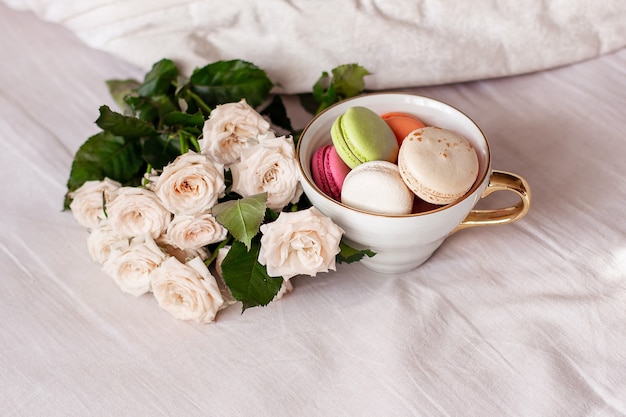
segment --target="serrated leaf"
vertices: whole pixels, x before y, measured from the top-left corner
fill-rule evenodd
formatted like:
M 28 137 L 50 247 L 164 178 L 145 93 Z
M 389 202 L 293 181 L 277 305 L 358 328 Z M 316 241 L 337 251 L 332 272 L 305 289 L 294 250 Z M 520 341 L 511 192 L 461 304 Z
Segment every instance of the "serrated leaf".
M 143 120 L 150 121 L 154 119 L 158 116 L 158 112 L 151 102 L 150 98 L 131 94 L 125 98 L 125 102 L 130 109 L 132 110 L 131 114 Z
M 258 232 L 265 215 L 267 194 L 263 193 L 258 195 L 224 202 L 216 204 L 212 209 L 212 213 L 218 222 L 224 226 L 233 236 L 236 240 L 242 243 L 249 249 L 253 238 Z
M 143 96 L 153 97 L 159 95 L 164 95 L 174 90 L 174 81 L 177 79 L 179 72 L 177 67 L 171 59 L 162 59 L 154 64 L 151 70 L 146 75 L 142 84 L 136 89 L 137 93 Z
M 273 84 L 264 71 L 251 63 L 240 60 L 232 60 L 230 61 L 219 61 L 195 70 L 191 76 L 189 86 L 192 91 L 199 96 L 209 107 L 213 108 L 220 104 L 239 101 L 244 97 L 250 106 L 257 107 L 266 99 Z
M 271 209 L 267 208 L 265 214 L 264 220 L 268 222 L 272 222 L 278 219 L 280 212 L 277 212 Z
M 283 281 L 282 277 L 274 278 L 268 275 L 265 266 L 259 264 L 257 260 L 261 245 L 259 239 L 254 239 L 249 250 L 240 242 L 234 241 L 222 264 L 222 276 L 225 282 L 234 298 L 243 303 L 243 311 L 250 307 L 263 306 L 269 304 L 281 288 Z
M 96 122 L 99 127 L 115 136 L 120 136 L 130 138 L 135 138 L 155 135 L 158 133 L 150 124 L 143 120 L 130 116 L 126 116 L 113 111 L 108 106 L 104 105 L 100 107 L 100 115 Z
M 368 249 L 364 250 L 358 250 L 350 246 L 341 239 L 340 246 L 340 252 L 336 256 L 336 263 L 350 263 L 360 261 L 364 256 L 373 257 L 376 253 Z
M 157 95 L 152 97 L 136 96 L 127 96 L 125 101 L 133 111 L 136 118 L 144 121 L 154 126 L 162 127 L 163 121 L 164 118 L 171 113 L 179 111 L 177 106 L 169 95 Z
M 270 103 L 264 108 L 260 112 L 260 114 L 267 116 L 272 120 L 273 124 L 291 132 L 291 131 L 295 130 L 293 128 L 282 99 L 279 95 L 274 95 Z
M 320 105 L 320 103 L 315 97 L 312 93 L 302 93 L 298 94 L 298 98 L 301 105 L 305 111 L 312 115 L 316 114 L 317 111 Z
M 189 114 L 178 111 L 174 111 L 164 116 L 163 121 L 166 125 L 171 126 L 179 125 L 187 127 L 195 127 L 199 129 L 202 129 L 205 120 L 203 114 L 199 111 L 194 114 Z
M 69 203 L 68 194 L 90 180 L 101 180 L 106 177 L 124 184 L 131 183 L 139 177 L 144 163 L 141 157 L 141 149 L 138 142 L 114 135 L 109 132 L 102 132 L 91 137 L 80 147 L 75 155 L 67 185 L 68 193 L 65 200 L 65 208 Z
M 158 95 L 150 98 L 150 103 L 156 110 L 159 120 L 156 121 L 155 126 L 162 127 L 164 119 L 170 114 L 179 111 L 177 106 L 173 100 L 173 98 L 167 95 Z
M 365 68 L 357 64 L 345 64 L 337 67 L 332 70 L 333 78 L 332 83 L 334 86 L 336 95 L 346 98 L 353 97 L 363 92 L 365 87 L 364 78 L 365 76 L 371 74 Z
M 125 99 L 131 93 L 140 85 L 138 81 L 130 79 L 124 80 L 119 80 L 113 79 L 106 81 L 110 94 L 115 102 L 122 111 L 125 114 L 132 111 L 131 107 L 128 104 Z
M 320 77 L 313 86 L 311 93 L 314 98 L 319 102 L 323 101 L 326 95 L 334 96 L 334 87 L 332 84 L 332 79 L 329 73 L 325 71 L 323 71 Z
M 187 81 L 178 87 L 174 97 L 179 106 L 180 110 L 188 114 L 193 114 L 199 112 L 201 112 L 205 118 L 209 117 L 212 110 L 203 99 L 202 97 L 192 91 L 189 81 Z
M 332 71 L 332 78 L 327 72 L 323 72 L 321 76 L 313 86 L 312 91 L 312 96 L 319 104 L 314 114 L 317 114 L 328 107 L 347 98 L 353 97 L 362 93 L 365 87 L 364 76 L 371 74 L 364 68 L 357 64 L 345 64 L 334 68 Z M 311 110 L 311 104 L 308 100 L 307 96 L 301 96 L 300 101 L 307 110 Z
M 151 137 L 145 140 L 142 145 L 142 157 L 147 162 L 155 169 L 159 170 L 172 161 L 181 154 L 180 141 L 175 137 L 171 137 L 164 134 L 157 136 Z

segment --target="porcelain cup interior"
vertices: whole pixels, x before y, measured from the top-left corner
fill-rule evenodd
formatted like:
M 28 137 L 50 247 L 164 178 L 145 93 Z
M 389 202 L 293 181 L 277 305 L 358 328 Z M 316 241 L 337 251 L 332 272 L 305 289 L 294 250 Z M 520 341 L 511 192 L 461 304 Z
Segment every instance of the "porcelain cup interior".
M 479 200 L 489 183 L 491 170 L 490 150 L 487 140 L 479 127 L 467 116 L 456 108 L 437 100 L 421 96 L 398 93 L 375 93 L 348 99 L 330 107 L 316 116 L 304 129 L 297 146 L 297 155 L 304 192 L 314 206 L 345 230 L 345 241 L 357 249 L 370 249 L 377 254 L 371 258 L 365 257 L 362 261 L 369 269 L 383 273 L 399 273 L 413 270 L 425 262 L 466 217 Z M 351 106 L 364 106 L 380 114 L 393 111 L 414 114 L 427 125 L 451 129 L 465 136 L 476 150 L 479 162 L 479 173 L 471 189 L 461 198 L 452 204 L 436 207 L 428 211 L 408 215 L 390 216 L 357 210 L 334 200 L 322 192 L 313 182 L 311 171 L 311 158 L 316 149 L 325 144 L 331 143 L 330 131 L 333 121 Z

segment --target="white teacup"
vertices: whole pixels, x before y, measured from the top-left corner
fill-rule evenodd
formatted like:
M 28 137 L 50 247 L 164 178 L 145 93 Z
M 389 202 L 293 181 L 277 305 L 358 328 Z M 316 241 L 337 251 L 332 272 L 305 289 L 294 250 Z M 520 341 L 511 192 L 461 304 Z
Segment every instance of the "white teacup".
M 372 258 L 364 257 L 361 262 L 369 269 L 384 273 L 400 273 L 415 269 L 427 260 L 449 235 L 461 229 L 475 226 L 505 224 L 519 219 L 527 213 L 531 199 L 529 185 L 520 176 L 502 171 L 492 170 L 489 145 L 480 128 L 467 116 L 452 106 L 427 97 L 398 93 L 373 93 L 345 100 L 330 107 L 319 114 L 305 127 L 297 146 L 297 151 L 302 185 L 305 193 L 313 205 L 344 229 L 346 242 L 357 249 L 370 249 L 376 253 Z M 334 200 L 322 192 L 313 182 L 311 171 L 311 158 L 316 149 L 325 144 L 331 143 L 330 128 L 335 119 L 352 106 L 364 106 L 380 114 L 388 112 L 403 112 L 415 115 L 426 124 L 450 129 L 462 134 L 471 142 L 477 153 L 479 161 L 479 174 L 472 188 L 458 201 L 444 206 L 432 207 L 427 211 L 407 215 L 395 216 L 383 215 L 355 209 Z M 499 209 L 477 210 L 473 208 L 480 199 L 498 190 L 513 191 L 521 200 L 515 205 Z

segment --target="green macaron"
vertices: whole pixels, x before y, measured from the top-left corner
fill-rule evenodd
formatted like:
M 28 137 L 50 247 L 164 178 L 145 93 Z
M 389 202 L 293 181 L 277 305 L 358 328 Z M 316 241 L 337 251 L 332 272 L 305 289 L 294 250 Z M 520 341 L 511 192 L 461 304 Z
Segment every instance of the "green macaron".
M 339 156 L 350 168 L 354 168 L 362 163 L 377 160 L 396 162 L 399 149 L 398 143 L 392 130 L 384 120 L 376 112 L 364 107 L 357 106 L 348 108 L 345 113 L 335 120 L 331 128 L 331 139 Z

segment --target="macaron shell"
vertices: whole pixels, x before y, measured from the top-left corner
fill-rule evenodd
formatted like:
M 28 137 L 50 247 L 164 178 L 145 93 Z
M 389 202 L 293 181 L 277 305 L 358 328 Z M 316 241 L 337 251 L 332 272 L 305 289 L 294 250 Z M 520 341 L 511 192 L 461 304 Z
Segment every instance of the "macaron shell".
M 413 131 L 426 126 L 419 118 L 410 114 L 401 112 L 389 112 L 380 116 L 390 127 L 394 133 L 399 144 L 401 145 L 402 141 Z
M 397 140 L 394 133 L 384 120 L 376 113 L 365 107 L 356 106 L 347 109 L 345 113 L 335 120 L 331 128 L 331 138 L 338 154 L 341 158 L 351 169 L 362 163 L 375 160 L 380 160 L 392 162 L 396 162 L 399 148 Z
M 340 159 L 333 145 L 325 145 L 316 150 L 312 158 L 311 165 L 312 175 L 314 183 L 326 194 L 335 200 L 339 201 L 341 197 L 341 191 L 344 180 L 351 169 Z
M 476 152 L 468 140 L 461 135 L 453 131 L 436 127 L 426 127 L 414 131 L 404 140 L 400 149 L 398 160 L 399 171 L 406 184 L 417 196 L 430 203 L 437 204 L 450 204 L 464 195 L 472 186 L 478 175 L 479 164 Z
M 344 182 L 341 197 L 341 202 L 346 205 L 364 211 L 387 215 L 403 215 L 411 213 L 413 206 L 414 195 L 401 178 L 397 165 L 386 161 L 371 161 L 362 164 L 351 170 Z

